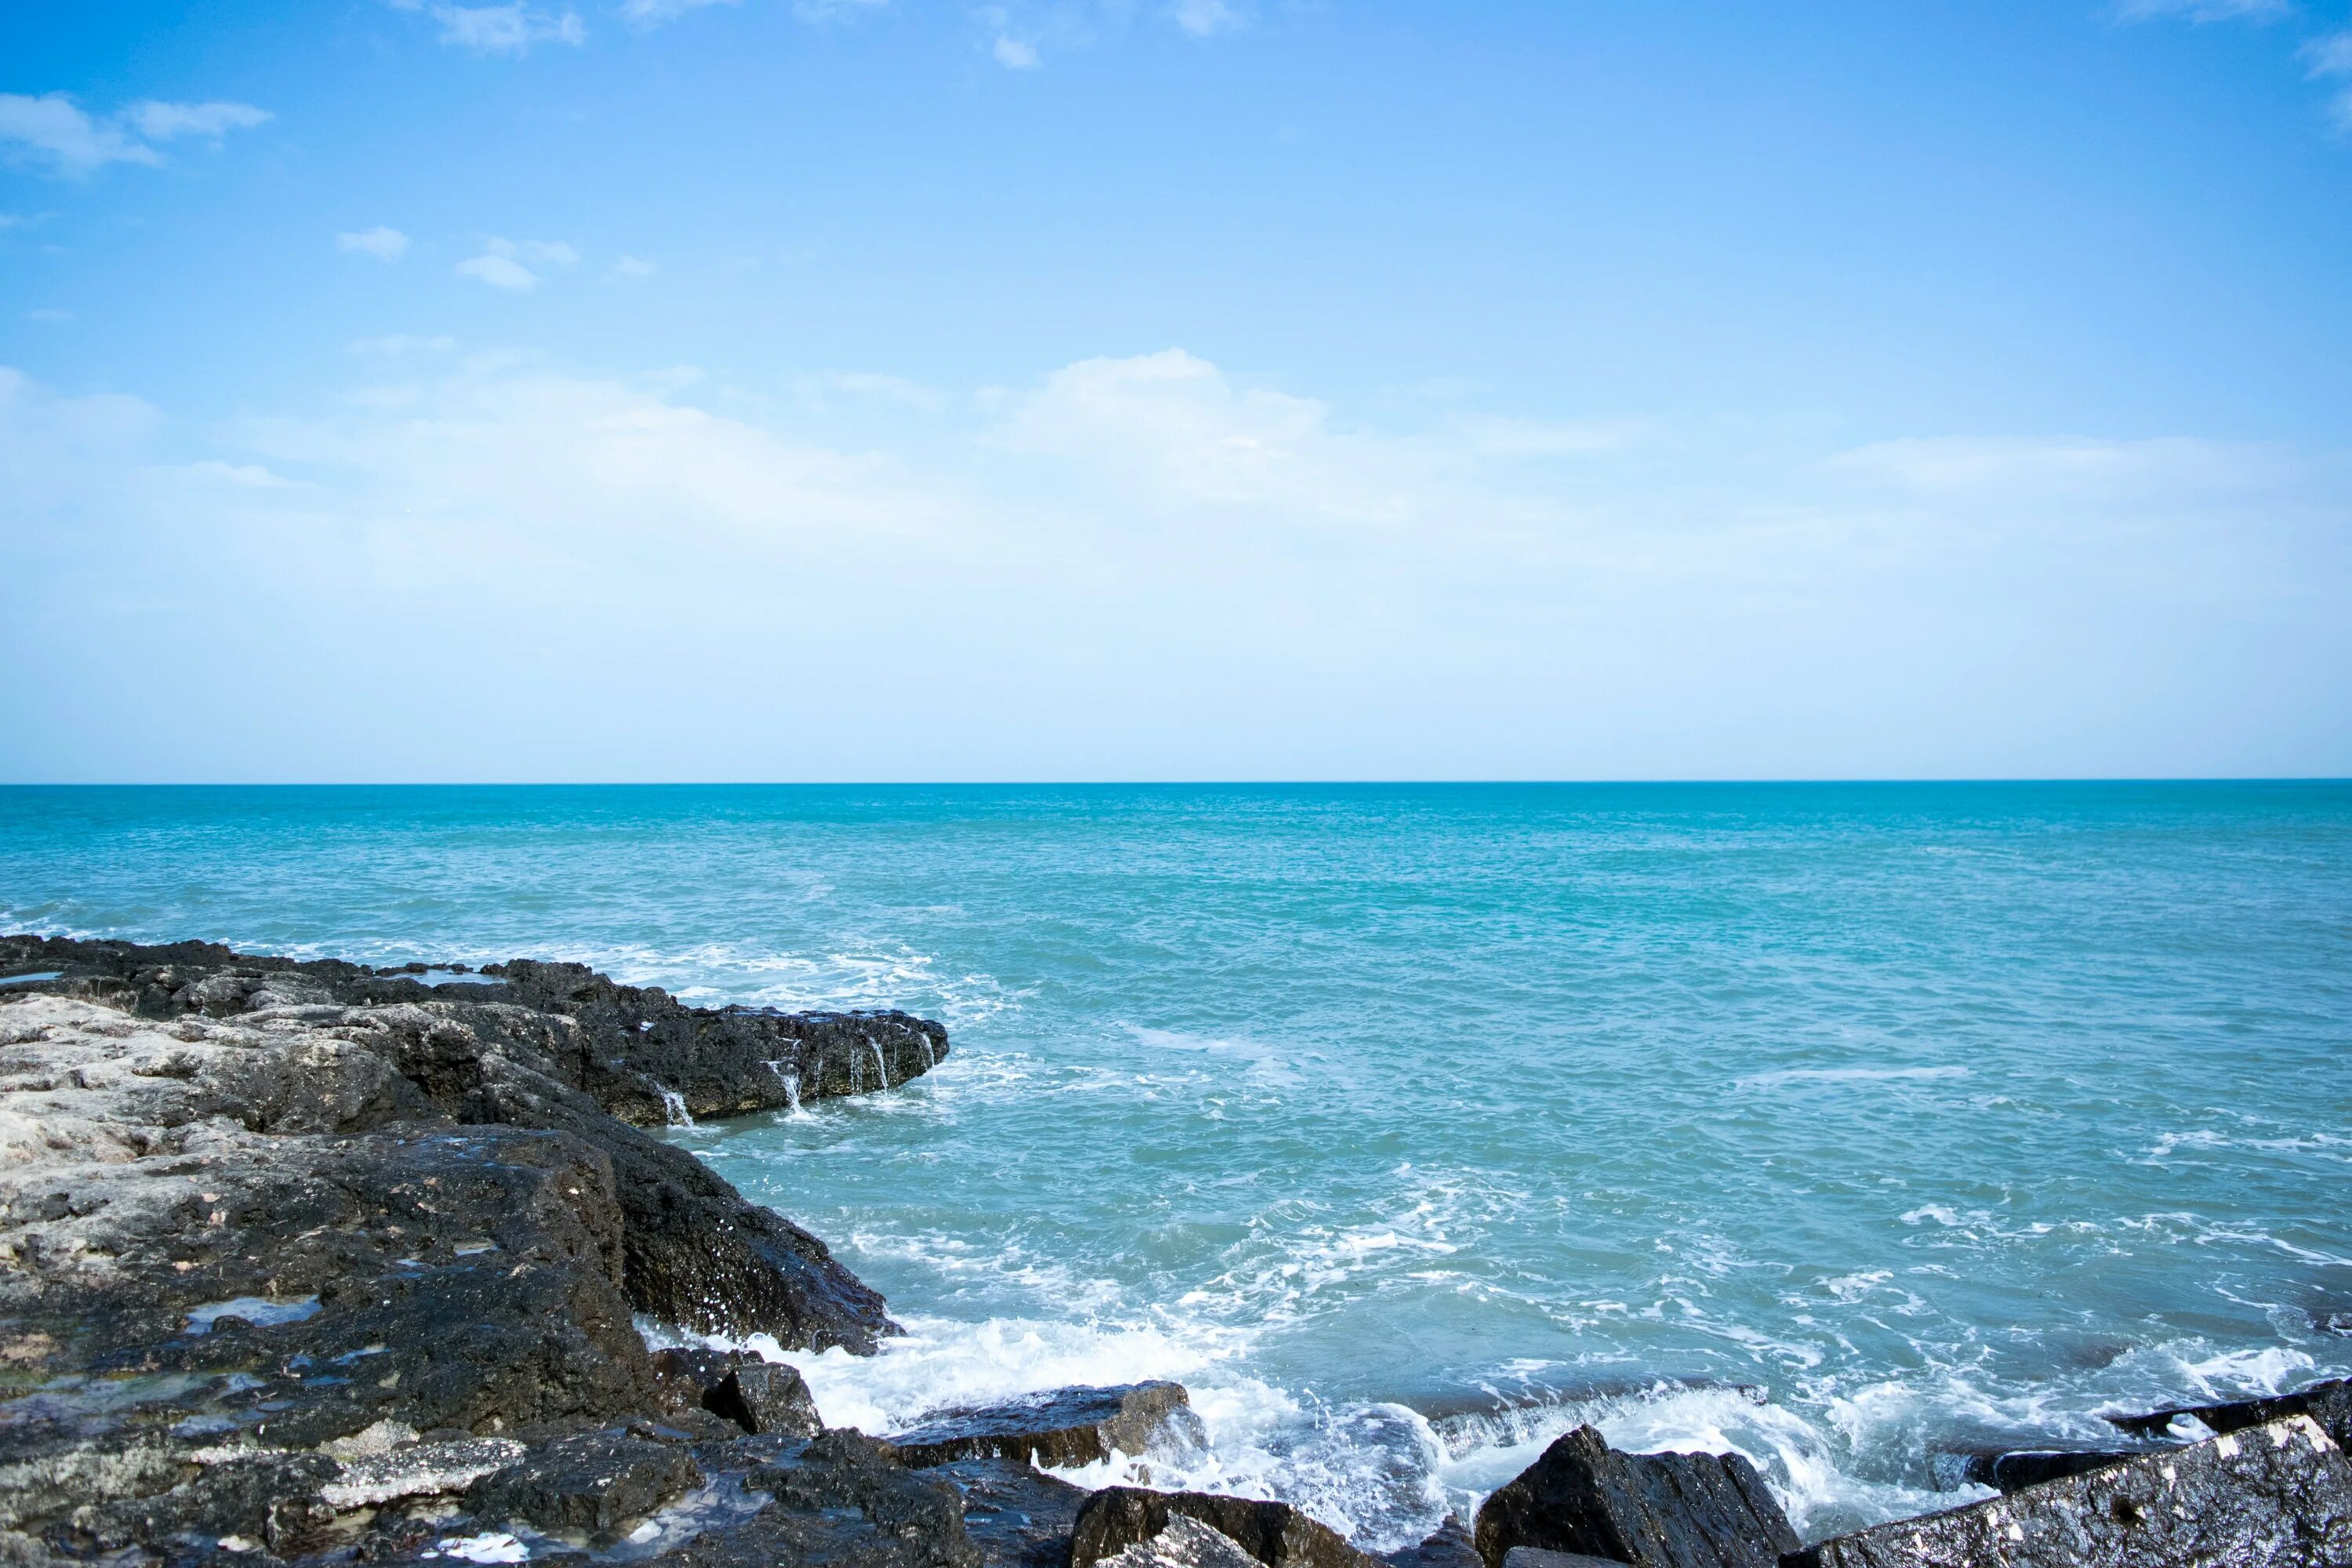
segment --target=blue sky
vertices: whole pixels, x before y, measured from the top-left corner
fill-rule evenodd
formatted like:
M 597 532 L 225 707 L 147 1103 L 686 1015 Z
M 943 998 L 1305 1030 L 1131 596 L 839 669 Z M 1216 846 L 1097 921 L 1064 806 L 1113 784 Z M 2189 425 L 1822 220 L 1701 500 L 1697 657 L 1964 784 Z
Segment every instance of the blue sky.
M 1671 777 L 2352 773 L 2352 8 L 2260 0 L 1948 5 L 920 4 L 919 0 L 614 0 L 513 5 L 350 3 L 8 7 L 0 38 L 0 777 L 49 779 Z

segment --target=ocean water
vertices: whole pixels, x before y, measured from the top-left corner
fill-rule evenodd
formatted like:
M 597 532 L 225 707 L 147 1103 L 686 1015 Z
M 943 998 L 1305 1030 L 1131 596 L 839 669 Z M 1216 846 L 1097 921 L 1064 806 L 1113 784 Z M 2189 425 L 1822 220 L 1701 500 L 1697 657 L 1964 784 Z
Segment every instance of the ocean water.
M 672 1133 L 751 1194 L 810 1225 L 889 1299 L 910 1333 L 877 1359 L 798 1355 L 829 1418 L 887 1431 L 932 1408 L 1066 1383 L 1179 1377 L 1211 1426 L 1213 1448 L 1156 1479 L 1293 1499 L 1379 1548 L 1412 1541 L 1587 1419 L 1626 1447 L 1735 1447 L 1760 1464 L 1808 1537 L 1963 1500 L 1953 1453 L 2105 1434 L 2098 1412 L 2287 1387 L 2352 1361 L 2352 785 L 2060 785 L 0 790 L 0 926 L 389 962 L 575 958 L 698 1002 L 912 1008 L 950 1025 L 955 1053 L 934 1075 L 887 1095 Z

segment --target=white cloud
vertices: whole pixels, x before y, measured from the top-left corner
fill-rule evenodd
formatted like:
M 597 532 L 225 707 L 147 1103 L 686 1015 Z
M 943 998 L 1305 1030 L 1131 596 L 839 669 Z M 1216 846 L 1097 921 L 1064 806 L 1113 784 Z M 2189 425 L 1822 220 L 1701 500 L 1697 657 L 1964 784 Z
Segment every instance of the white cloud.
M 65 323 L 78 320 L 74 311 L 54 308 L 36 308 L 26 312 L 27 321 L 45 323 Z
M 534 266 L 566 267 L 576 265 L 581 258 L 576 249 L 566 242 L 537 240 L 512 241 L 494 237 L 485 243 L 485 251 L 493 256 L 520 260 Z
M 2290 14 L 2294 8 L 2289 0 L 2121 0 L 2116 12 L 2122 19 L 2131 22 L 2176 18 L 2200 24 L 2235 20 L 2266 21 Z
M 1179 351 L 1077 362 L 984 400 L 929 406 L 884 374 L 816 378 L 824 396 L 751 416 L 756 400 L 683 376 L 583 376 L 515 355 L 433 354 L 373 344 L 368 385 L 208 440 L 131 400 L 71 399 L 0 372 L 0 658 L 72 721 L 28 728 L 0 691 L 0 769 L 227 775 L 789 776 L 1690 776 L 1700 773 L 2343 772 L 2352 464 L 2326 455 L 2189 439 L 1917 438 L 1825 454 L 1621 421 L 1452 414 L 1387 428 Z M 523 704 L 493 731 L 403 721 L 452 692 L 560 684 L 696 738 L 689 756 L 631 726 L 580 726 L 575 707 Z M 168 662 L 193 679 L 234 672 L 284 726 L 168 726 L 140 710 L 130 672 Z M 170 589 L 147 596 L 79 563 L 133 553 Z M 333 692 L 370 690 L 369 724 L 339 727 Z
M 2319 37 L 2306 47 L 2305 54 L 2312 79 L 2344 82 L 2352 79 L 2352 27 Z M 2332 115 L 2340 128 L 2352 132 L 2352 85 L 2339 86 L 2330 105 Z
M 1244 16 L 1225 0 L 1176 0 L 1170 13 L 1181 28 L 1194 37 L 1207 37 L 1238 28 L 1244 25 Z
M 653 262 L 631 255 L 623 255 L 613 265 L 612 271 L 615 277 L 635 280 L 652 277 L 658 269 Z
M 368 255 L 386 263 L 398 261 L 411 247 L 410 237 L 396 229 L 382 225 L 369 229 L 339 233 L 336 237 L 339 247 L 344 251 Z
M 536 289 L 540 281 L 539 277 L 509 256 L 491 253 L 485 253 L 457 263 L 456 269 L 459 274 L 473 277 L 493 287 L 509 290 L 526 291 Z
M 160 153 L 126 134 L 119 125 L 89 117 L 68 93 L 53 92 L 36 97 L 0 92 L 0 142 L 17 143 L 63 174 L 85 174 L 111 161 L 152 164 L 162 162 Z
M 625 20 L 636 26 L 648 28 L 657 26 L 708 6 L 719 4 L 738 4 L 740 0 L 624 0 L 619 9 Z
M 1006 37 L 998 37 L 992 46 L 992 56 L 998 64 L 1011 69 L 1023 70 L 1038 68 L 1042 63 L 1040 56 L 1034 45 Z
M 229 130 L 257 127 L 274 117 L 268 111 L 247 104 L 226 101 L 188 104 L 143 100 L 126 110 L 121 117 L 149 141 L 168 141 L 185 136 L 218 140 Z
M 180 104 L 144 100 L 110 118 L 93 118 L 68 93 L 55 92 L 36 96 L 0 92 L 0 143 L 16 143 L 27 155 L 57 174 L 80 177 L 111 162 L 159 165 L 163 155 L 147 142 L 194 136 L 217 141 L 227 130 L 261 124 L 272 118 L 268 111 L 245 104 L 226 102 Z
M 585 44 L 585 28 L 577 13 L 568 8 L 557 15 L 518 0 L 514 4 L 473 6 L 436 4 L 430 10 L 441 27 L 440 41 L 446 45 L 471 49 L 478 53 L 522 55 L 540 43 L 551 42 L 578 47 Z
M 878 11 L 887 4 L 887 0 L 794 0 L 793 12 L 800 20 L 815 26 L 841 21 Z

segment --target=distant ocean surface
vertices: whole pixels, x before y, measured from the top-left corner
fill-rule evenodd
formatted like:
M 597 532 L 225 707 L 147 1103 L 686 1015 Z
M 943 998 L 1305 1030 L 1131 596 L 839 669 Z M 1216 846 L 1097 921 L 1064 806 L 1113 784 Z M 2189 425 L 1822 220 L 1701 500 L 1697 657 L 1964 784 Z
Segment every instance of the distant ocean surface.
M 1180 1480 L 1290 1498 L 1381 1548 L 1413 1540 L 1582 1419 L 1623 1447 L 1734 1446 L 1762 1466 L 1807 1536 L 1959 1500 L 1955 1450 L 2104 1436 L 2096 1412 L 2278 1388 L 2352 1364 L 2352 784 L 2116 785 L 0 789 L 0 928 L 156 941 L 205 936 L 254 951 L 370 961 L 573 958 L 698 1003 L 911 1009 L 948 1023 L 955 1051 L 934 1075 L 886 1095 L 671 1135 L 832 1242 L 913 1332 L 875 1361 L 802 1356 L 828 1419 L 888 1429 L 925 1409 L 1058 1383 L 1181 1378 L 1211 1424 L 1214 1450 Z

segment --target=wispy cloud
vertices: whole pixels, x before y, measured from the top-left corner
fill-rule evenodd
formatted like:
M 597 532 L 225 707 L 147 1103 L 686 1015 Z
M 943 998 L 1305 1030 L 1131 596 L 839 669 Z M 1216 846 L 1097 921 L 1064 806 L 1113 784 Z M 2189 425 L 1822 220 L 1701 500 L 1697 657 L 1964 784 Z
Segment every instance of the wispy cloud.
M 541 43 L 558 43 L 578 47 L 585 43 L 586 29 L 577 13 L 567 7 L 559 14 L 517 0 L 513 4 L 481 5 L 434 5 L 428 10 L 440 27 L 440 42 L 486 55 L 522 55 Z M 417 0 L 394 1 L 402 9 L 420 9 Z
M 1181 29 L 1192 36 L 1203 37 L 1240 28 L 1247 23 L 1244 14 L 1226 0 L 1177 0 L 1169 13 Z
M 28 321 L 44 323 L 66 323 L 78 320 L 74 311 L 55 308 L 37 308 L 26 311 L 26 316 Z
M 658 269 L 655 263 L 631 255 L 623 255 L 615 261 L 611 269 L 612 275 L 617 278 L 637 281 L 654 276 Z
M 2294 9 L 2288 0 L 2121 0 L 2116 12 L 2122 19 L 2132 22 L 2172 18 L 2204 23 L 2245 19 L 2262 21 L 2284 16 Z
M 367 255 L 387 263 L 398 261 L 412 246 L 409 237 L 399 230 L 384 226 L 379 226 L 364 230 L 338 233 L 336 238 L 339 248 L 344 251 Z
M 1039 68 L 1043 62 L 1037 48 L 1032 44 L 1008 37 L 1000 36 L 994 40 L 992 51 L 992 57 L 998 64 L 1011 69 L 1024 70 Z
M 2332 115 L 2340 128 L 2352 132 L 2352 27 L 2319 37 L 2305 47 L 2305 56 L 2311 79 L 2338 84 L 2331 106 Z
M 887 4 L 887 0 L 796 0 L 793 9 L 796 17 L 806 23 L 824 24 L 846 20 L 878 11 Z
M 532 268 L 550 268 L 576 265 L 582 258 L 574 247 L 562 241 L 529 240 L 516 241 L 493 237 L 486 242 L 482 253 L 459 263 L 456 271 L 503 289 L 525 291 L 537 288 L 542 275 Z
M 721 4 L 738 4 L 740 0 L 624 0 L 619 9 L 623 18 L 632 26 L 646 28 L 656 27 L 697 10 Z
M 112 162 L 158 165 L 163 155 L 151 142 L 192 136 L 216 142 L 229 130 L 260 125 L 272 117 L 255 106 L 227 102 L 183 104 L 149 100 L 131 105 L 112 117 L 92 117 L 69 93 L 53 92 L 36 96 L 0 92 L 0 144 L 13 144 L 17 156 L 60 175 L 84 176 Z

